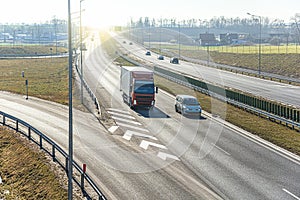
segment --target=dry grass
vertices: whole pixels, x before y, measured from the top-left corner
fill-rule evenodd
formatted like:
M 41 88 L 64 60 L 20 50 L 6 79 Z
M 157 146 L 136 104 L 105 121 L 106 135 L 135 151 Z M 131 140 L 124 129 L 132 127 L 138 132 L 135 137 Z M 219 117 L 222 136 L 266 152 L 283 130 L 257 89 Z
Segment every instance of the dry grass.
M 26 91 L 25 80 L 28 79 L 28 92 L 29 96 L 33 96 L 44 99 L 57 102 L 63 104 L 68 104 L 68 58 L 44 58 L 42 59 L 4 59 L 0 60 L 0 90 L 9 91 L 14 93 L 26 95 Z M 25 73 L 25 79 L 20 75 L 23 70 Z
M 18 199 L 22 200 L 29 199 L 47 199 L 58 200 L 67 199 L 67 189 L 62 186 L 61 180 L 52 170 L 47 159 L 44 154 L 28 147 L 28 143 L 18 137 L 16 133 L 3 127 L 0 127 L 0 175 L 4 183 L 0 185 L 0 199 Z
M 56 46 L 52 46 L 36 45 L 10 45 L 2 46 L 1 44 L 0 49 L 0 55 L 26 55 L 45 54 L 56 54 Z M 63 47 L 58 47 L 57 49 L 57 53 L 65 53 L 67 52 L 67 48 Z M 50 50 L 51 49 L 53 50 Z

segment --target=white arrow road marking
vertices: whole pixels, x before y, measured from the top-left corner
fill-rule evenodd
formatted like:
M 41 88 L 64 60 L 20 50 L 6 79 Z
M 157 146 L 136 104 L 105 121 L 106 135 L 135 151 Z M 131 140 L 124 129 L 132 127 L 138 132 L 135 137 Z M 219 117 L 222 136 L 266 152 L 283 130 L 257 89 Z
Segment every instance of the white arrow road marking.
M 130 114 L 130 112 L 116 109 L 112 108 L 111 108 L 107 109 L 107 110 L 116 112 L 126 114 Z
M 137 130 L 140 131 L 149 132 L 147 129 L 141 128 L 134 126 L 122 123 L 118 122 L 117 123 L 116 121 L 117 125 L 131 129 Z
M 117 130 L 119 126 L 113 126 L 109 128 L 108 131 L 112 133 L 113 133 Z
M 133 135 L 135 136 L 148 138 L 150 139 L 157 140 L 157 138 L 149 135 L 143 134 L 136 132 L 128 130 L 127 130 L 124 135 L 123 138 L 127 140 L 130 140 Z
M 142 141 L 140 145 L 140 147 L 141 147 L 146 150 L 148 149 L 149 145 L 157 147 L 162 149 L 166 149 L 168 148 L 163 145 L 147 141 L 143 140 Z
M 164 160 L 167 160 L 165 159 L 169 158 L 180 161 L 180 159 L 176 156 L 161 152 L 160 151 L 157 155 L 158 157 Z
M 124 122 L 133 124 L 138 125 L 143 125 L 141 123 L 134 121 L 121 118 L 112 116 L 112 117 L 114 120 Z
M 129 115 L 117 113 L 115 112 L 108 111 L 109 114 L 116 116 L 123 117 L 124 118 L 135 119 L 135 117 Z

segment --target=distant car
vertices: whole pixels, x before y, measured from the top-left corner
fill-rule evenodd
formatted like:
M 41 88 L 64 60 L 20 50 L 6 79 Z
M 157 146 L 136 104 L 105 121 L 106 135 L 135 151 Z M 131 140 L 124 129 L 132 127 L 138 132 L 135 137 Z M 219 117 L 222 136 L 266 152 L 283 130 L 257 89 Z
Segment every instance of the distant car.
M 145 54 L 145 55 L 150 56 L 151 56 L 151 52 L 149 51 L 148 50 Z
M 126 44 L 126 41 L 123 41 L 124 44 Z
M 192 115 L 201 117 L 202 109 L 199 102 L 198 102 L 197 98 L 194 97 L 189 95 L 178 95 L 176 96 L 175 105 L 175 111 L 180 113 L 183 115 Z
M 131 43 L 130 41 L 129 45 L 133 45 L 132 41 Z
M 170 63 L 175 64 L 179 64 L 179 59 L 175 57 L 173 57 L 170 59 Z
M 160 60 L 164 60 L 164 56 L 163 55 L 159 55 L 158 58 Z

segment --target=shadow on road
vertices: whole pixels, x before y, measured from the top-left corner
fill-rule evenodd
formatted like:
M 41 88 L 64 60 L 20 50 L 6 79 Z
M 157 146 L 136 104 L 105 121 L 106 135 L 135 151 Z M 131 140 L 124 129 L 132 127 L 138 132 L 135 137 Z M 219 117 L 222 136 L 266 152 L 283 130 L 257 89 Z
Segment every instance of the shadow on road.
M 198 117 L 200 116 L 190 115 L 185 115 L 183 116 L 189 119 L 198 120 L 206 120 L 207 118 L 202 116 Z
M 158 108 L 154 107 L 155 108 L 148 110 L 150 109 L 147 109 L 139 108 L 133 110 L 139 115 L 146 118 L 170 118 L 170 116 L 165 113 Z

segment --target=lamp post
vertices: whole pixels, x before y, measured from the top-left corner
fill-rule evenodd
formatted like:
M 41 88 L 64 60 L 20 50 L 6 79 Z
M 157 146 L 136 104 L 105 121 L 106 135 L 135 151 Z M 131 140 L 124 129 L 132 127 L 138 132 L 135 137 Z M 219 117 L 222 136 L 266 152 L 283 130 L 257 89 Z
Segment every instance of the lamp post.
M 258 61 L 258 73 L 260 77 L 261 71 L 261 51 L 262 35 L 262 16 L 254 15 L 250 13 L 246 13 L 249 15 L 253 17 L 254 18 L 258 18 L 259 20 L 259 46 Z
M 180 59 L 181 53 L 180 39 L 180 33 L 181 35 L 180 30 L 180 23 L 178 23 L 179 32 L 178 39 L 178 49 L 179 47 L 178 51 L 179 51 L 178 59 Z
M 72 102 L 72 32 L 71 13 L 71 5 L 70 0 L 68 0 L 68 42 L 69 60 L 68 58 L 69 66 L 69 79 L 68 83 L 69 91 L 69 153 L 68 166 L 67 164 L 68 170 L 68 200 L 72 200 L 72 192 L 73 190 L 72 183 L 73 165 L 72 167 L 73 161 L 73 121 Z
M 82 51 L 83 46 L 82 43 L 82 12 L 81 3 L 85 0 L 80 0 L 80 60 L 81 74 L 81 78 L 80 76 L 81 80 L 81 102 L 83 105 L 83 63 L 82 58 L 83 60 Z

